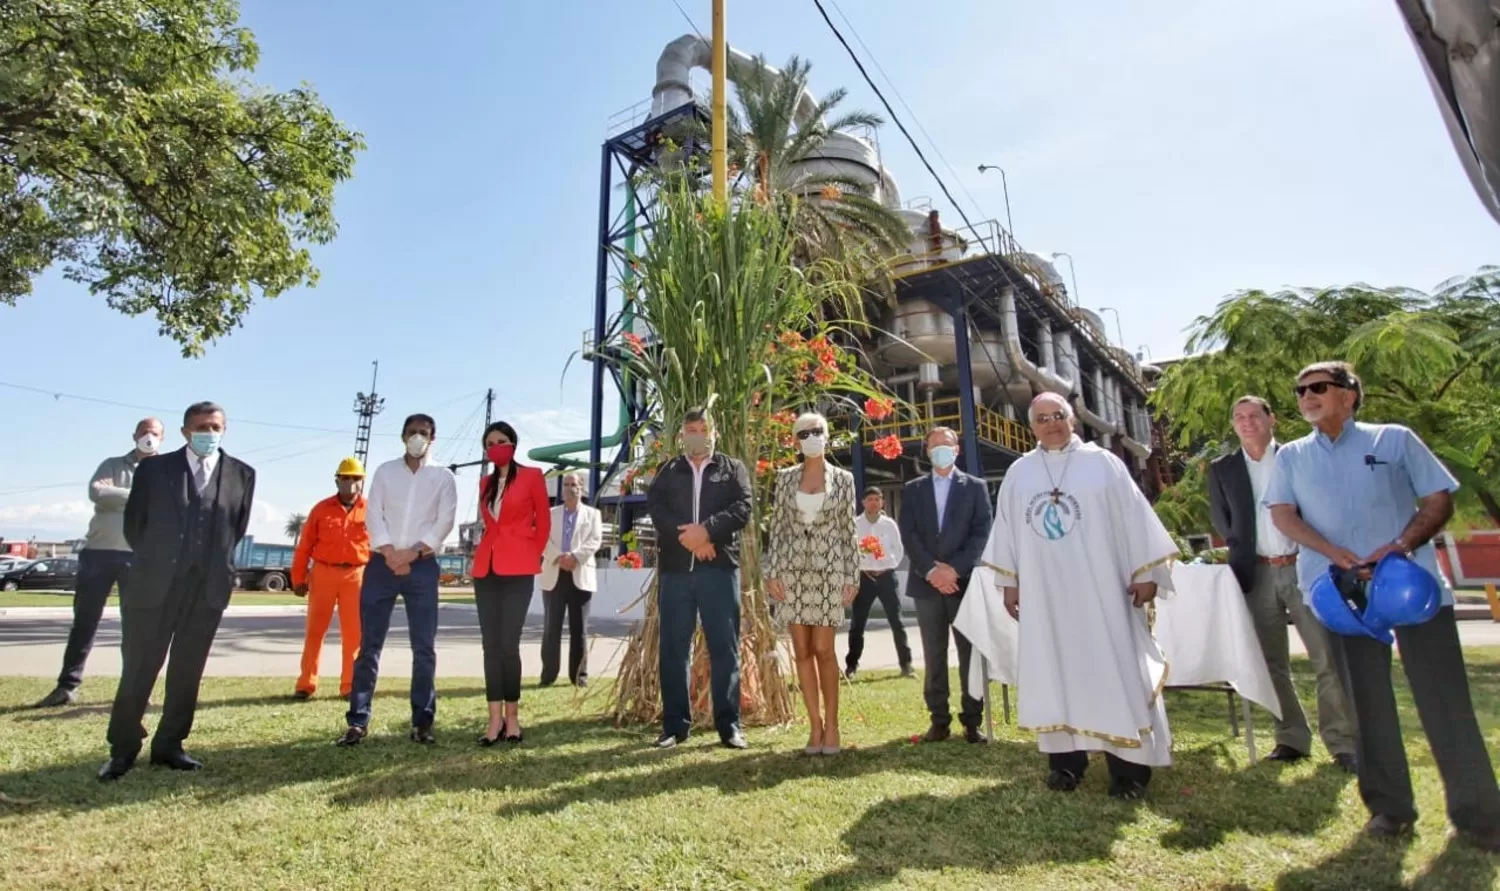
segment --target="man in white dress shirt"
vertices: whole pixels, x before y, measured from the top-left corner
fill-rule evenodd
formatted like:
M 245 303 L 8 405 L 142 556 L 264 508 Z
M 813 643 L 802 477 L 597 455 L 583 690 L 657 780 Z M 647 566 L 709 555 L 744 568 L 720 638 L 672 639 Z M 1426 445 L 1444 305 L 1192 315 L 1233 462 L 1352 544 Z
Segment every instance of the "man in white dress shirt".
M 412 741 L 425 744 L 435 743 L 432 728 L 435 712 L 435 639 L 438 617 L 438 583 L 440 572 L 436 556 L 455 524 L 457 499 L 455 478 L 449 469 L 426 464 L 435 436 L 435 421 L 426 414 L 414 414 L 404 421 L 402 434 L 406 456 L 382 464 L 373 475 L 367 496 L 366 523 L 370 536 L 371 559 L 361 585 L 361 647 L 355 666 L 345 732 L 336 743 L 341 746 L 358 745 L 367 735 L 380 658 L 398 593 L 404 602 L 413 659 L 411 689 Z
M 864 511 L 855 521 L 857 538 L 861 543 L 859 592 L 852 606 L 845 674 L 851 680 L 857 670 L 864 646 L 864 633 L 873 603 L 878 599 L 890 625 L 903 677 L 915 677 L 912 656 L 901 617 L 901 605 L 894 571 L 905 557 L 899 528 L 895 520 L 883 513 L 883 495 L 879 487 L 871 486 L 866 489 L 863 501 Z M 884 553 L 878 558 L 864 550 L 863 542 L 872 537 L 879 541 Z
M 1016 675 L 1019 690 L 1018 724 L 1037 733 L 1039 748 L 1049 756 L 1048 788 L 1071 792 L 1082 780 L 1091 751 L 1105 751 L 1111 780 L 1110 796 L 1128 800 L 1143 798 L 1154 766 L 1170 765 L 1171 737 L 1161 697 L 1167 667 L 1147 625 L 1144 606 L 1156 597 L 1158 588 L 1171 589 L 1170 561 L 1178 555 L 1177 547 L 1118 457 L 1074 435 L 1073 409 L 1063 397 L 1048 393 L 1035 398 L 1030 408 L 1031 426 L 1039 445 L 1009 468 L 998 493 L 991 537 L 975 577 L 990 621 L 1019 621 Z M 994 652 L 987 627 L 970 628 L 967 609 L 958 622 L 982 652 Z
M 1350 773 L 1356 769 L 1356 741 L 1330 651 L 1329 634 L 1305 604 L 1297 582 L 1297 545 L 1273 525 L 1270 508 L 1262 502 L 1270 485 L 1279 446 L 1274 437 L 1276 419 L 1266 399 L 1247 394 L 1232 405 L 1232 421 L 1242 448 L 1212 461 L 1206 476 L 1213 525 L 1229 549 L 1229 564 L 1243 590 L 1281 710 L 1281 718 L 1276 721 L 1276 745 L 1267 759 L 1291 764 L 1309 757 L 1313 733 L 1298 698 L 1290 667 L 1288 620 L 1294 624 L 1317 674 L 1318 728 L 1328 751 L 1338 765 Z

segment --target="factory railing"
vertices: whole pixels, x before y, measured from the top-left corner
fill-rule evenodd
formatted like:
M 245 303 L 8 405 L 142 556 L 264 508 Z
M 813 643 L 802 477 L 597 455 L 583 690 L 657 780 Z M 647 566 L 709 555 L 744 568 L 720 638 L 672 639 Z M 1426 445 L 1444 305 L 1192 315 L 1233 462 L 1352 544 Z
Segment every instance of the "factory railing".
M 877 422 L 868 422 L 861 428 L 864 445 L 871 446 L 878 440 L 894 434 L 904 444 L 922 441 L 933 426 L 948 426 L 964 435 L 959 398 L 949 397 L 935 400 L 929 405 L 916 405 L 911 413 L 898 412 L 890 418 Z M 1024 425 L 982 405 L 975 405 L 976 433 L 979 439 L 1016 453 L 1028 452 L 1035 444 L 1034 437 Z

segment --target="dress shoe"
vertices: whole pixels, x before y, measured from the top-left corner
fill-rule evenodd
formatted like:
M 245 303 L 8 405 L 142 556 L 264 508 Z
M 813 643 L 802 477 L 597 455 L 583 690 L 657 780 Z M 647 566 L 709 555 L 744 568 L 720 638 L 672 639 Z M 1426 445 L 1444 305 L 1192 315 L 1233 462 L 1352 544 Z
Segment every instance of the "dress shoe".
M 432 725 L 413 726 L 409 734 L 409 739 L 414 742 L 426 745 L 435 744 L 435 737 L 432 729 Z
M 900 677 L 909 679 L 916 677 L 916 672 L 912 665 L 908 664 L 901 667 L 900 673 Z
M 303 690 L 296 690 L 292 697 L 296 701 L 306 701 L 312 698 L 313 694 L 311 691 Z
M 491 747 L 501 741 L 502 737 L 499 735 L 492 737 L 481 735 L 477 740 L 478 746 L 486 748 Z
M 721 745 L 726 748 L 737 750 L 744 750 L 749 748 L 749 743 L 738 728 L 729 733 L 721 736 Z
M 1500 853 L 1500 827 L 1491 827 L 1490 829 L 1481 831 L 1475 830 L 1455 830 L 1452 836 L 1467 845 L 1493 854 Z
M 350 725 L 341 737 L 335 741 L 335 745 L 341 747 L 346 747 L 359 745 L 366 737 L 368 734 L 367 728 Z
M 1064 769 L 1054 769 L 1049 772 L 1046 782 L 1047 787 L 1053 791 L 1070 792 L 1075 790 L 1081 782 L 1081 777 L 1071 771 Z
M 588 680 L 585 676 L 574 681 L 574 686 L 580 688 L 587 688 L 589 684 Z
M 1139 800 L 1145 797 L 1147 793 L 1147 786 L 1134 779 L 1112 779 L 1108 795 L 1118 800 L 1129 801 Z
M 194 771 L 201 770 L 205 765 L 180 750 L 167 754 L 159 755 L 153 754 L 150 759 L 150 763 L 155 766 L 163 766 L 173 770 L 186 771 Z
M 102 782 L 116 781 L 126 775 L 134 767 L 135 756 L 127 758 L 123 757 L 112 757 L 101 766 L 97 773 L 97 778 Z
M 947 725 L 932 724 L 926 732 L 921 736 L 921 741 L 925 743 L 932 743 L 944 741 L 951 737 L 951 728 Z
M 688 733 L 675 734 L 663 732 L 653 743 L 653 747 L 660 749 L 670 749 L 687 742 L 688 737 Z
M 1266 760 L 1287 763 L 1293 763 L 1298 762 L 1307 758 L 1308 754 L 1286 745 L 1279 744 L 1266 756 Z
M 1348 753 L 1340 753 L 1333 756 L 1333 762 L 1341 769 L 1347 773 L 1355 775 L 1358 771 L 1358 765 L 1357 758 L 1354 754 Z
M 33 708 L 40 709 L 61 707 L 74 704 L 78 698 L 76 692 L 62 687 L 57 687 L 41 700 L 34 704 Z
M 976 726 L 966 726 L 964 729 L 964 739 L 971 744 L 986 744 L 990 741 L 985 734 Z
M 1414 823 L 1410 821 L 1405 821 L 1383 814 L 1376 814 L 1368 821 L 1363 830 L 1366 835 L 1376 838 L 1396 838 L 1411 834 L 1414 828 Z

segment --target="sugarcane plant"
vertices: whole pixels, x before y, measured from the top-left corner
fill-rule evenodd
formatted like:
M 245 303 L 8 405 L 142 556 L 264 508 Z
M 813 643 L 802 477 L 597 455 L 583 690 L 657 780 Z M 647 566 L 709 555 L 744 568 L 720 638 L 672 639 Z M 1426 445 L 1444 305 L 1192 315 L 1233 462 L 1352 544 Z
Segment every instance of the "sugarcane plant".
M 744 462 L 755 480 L 752 519 L 742 538 L 742 719 L 748 724 L 781 724 L 792 717 L 791 695 L 775 651 L 777 634 L 762 586 L 760 560 L 763 526 L 775 471 L 796 461 L 790 424 L 800 410 L 821 409 L 836 427 L 834 447 L 856 435 L 856 419 L 888 416 L 896 407 L 858 360 L 856 335 L 867 332 L 861 289 L 834 262 L 797 257 L 796 216 L 757 196 L 740 194 L 724 205 L 697 191 L 687 177 L 662 183 L 650 239 L 638 255 L 624 258 L 633 280 L 626 310 L 635 318 L 635 330 L 621 330 L 601 353 L 644 386 L 651 406 L 649 421 L 636 432 L 638 458 L 625 472 L 623 492 L 649 476 L 675 451 L 671 440 L 688 408 L 707 407 L 715 425 L 718 451 Z M 645 590 L 645 616 L 628 641 L 609 710 L 616 723 L 653 721 L 660 714 L 657 587 L 654 575 Z M 709 722 L 707 661 L 700 635 L 693 648 L 694 722 Z M 657 530 L 657 536 L 675 535 L 676 530 Z

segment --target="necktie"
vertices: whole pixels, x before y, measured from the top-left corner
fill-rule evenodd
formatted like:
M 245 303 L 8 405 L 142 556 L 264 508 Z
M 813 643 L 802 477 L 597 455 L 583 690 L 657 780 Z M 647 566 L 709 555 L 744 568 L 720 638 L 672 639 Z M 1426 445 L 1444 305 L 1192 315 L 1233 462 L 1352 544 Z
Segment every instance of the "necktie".
M 195 479 L 198 493 L 201 495 L 206 487 L 208 482 L 208 470 L 205 463 L 200 461 L 196 472 Z

